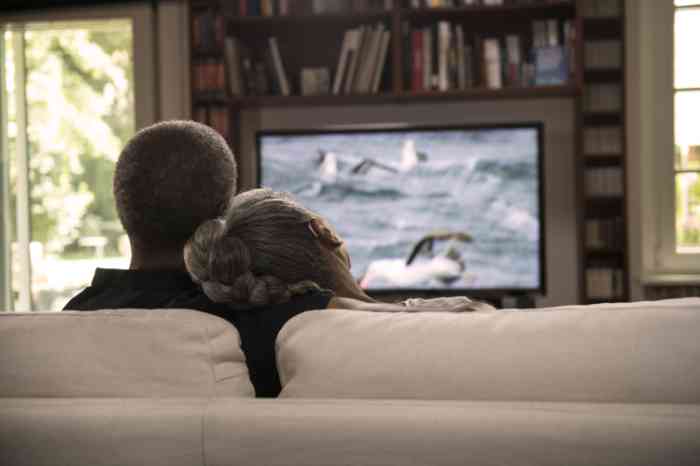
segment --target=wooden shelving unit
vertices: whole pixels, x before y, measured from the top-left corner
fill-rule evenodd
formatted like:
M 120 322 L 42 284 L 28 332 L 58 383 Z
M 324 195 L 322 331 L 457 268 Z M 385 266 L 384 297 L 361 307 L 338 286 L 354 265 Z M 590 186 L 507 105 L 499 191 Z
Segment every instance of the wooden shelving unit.
M 585 109 L 583 92 L 592 85 L 618 84 L 624 93 L 624 68 L 618 66 L 589 68 L 584 62 L 584 43 L 591 41 L 624 41 L 624 11 L 620 17 L 584 18 L 582 12 L 589 6 L 584 3 L 594 0 L 544 0 L 537 2 L 496 6 L 468 6 L 456 8 L 403 8 L 406 2 L 395 0 L 391 11 L 377 10 L 336 14 L 295 14 L 287 16 L 237 16 L 233 10 L 238 3 L 218 0 L 190 0 L 190 21 L 206 12 L 217 18 L 217 37 L 203 44 L 200 36 L 195 42 L 195 24 L 191 24 L 192 83 L 197 79 L 195 68 L 202 63 L 225 67 L 224 36 L 235 36 L 253 50 L 264 47 L 268 37 L 276 36 L 287 73 L 292 81 L 294 90 L 299 88 L 297 78 L 302 67 L 324 67 L 335 71 L 345 29 L 382 22 L 391 35 L 387 60 L 378 94 L 233 96 L 222 88 L 220 92 L 203 92 L 192 89 L 192 117 L 211 124 L 224 133 L 236 154 L 240 153 L 241 112 L 250 109 L 278 107 L 302 108 L 306 107 L 402 104 L 490 100 L 519 100 L 553 98 L 570 98 L 576 101 L 576 166 L 579 251 L 580 301 L 586 303 L 604 300 L 590 295 L 586 278 L 589 267 L 610 264 L 621 270 L 624 281 L 624 293 L 606 300 L 623 300 L 629 297 L 627 254 L 626 240 L 621 248 L 591 248 L 586 235 L 586 220 L 618 218 L 626 219 L 624 186 L 620 196 L 595 196 L 585 192 L 585 179 L 588 169 L 620 168 L 624 177 L 626 150 L 625 140 L 619 149 L 591 154 L 586 150 L 584 138 L 586 128 L 620 127 L 624 135 L 624 96 L 620 109 Z M 424 27 L 441 20 L 462 24 L 470 33 L 483 35 L 513 33 L 525 38 L 523 49 L 528 51 L 532 34 L 532 21 L 544 19 L 571 20 L 576 28 L 576 72 L 565 85 L 524 87 L 506 87 L 499 89 L 475 87 L 460 91 L 412 91 L 405 78 L 403 30 L 407 24 L 413 27 Z
M 578 156 L 576 165 L 577 179 L 577 209 L 579 229 L 579 250 L 580 302 L 588 304 L 629 300 L 629 254 L 627 242 L 626 181 L 625 101 L 624 40 L 624 0 L 619 0 L 616 10 L 618 14 L 605 17 L 582 17 L 583 47 L 602 42 L 619 44 L 618 66 L 601 66 L 596 62 L 593 67 L 586 60 L 583 52 L 581 95 L 585 95 L 596 86 L 611 86 L 619 88 L 618 105 L 615 109 L 589 110 L 583 97 L 578 99 Z M 595 170 L 608 170 L 619 175 L 619 193 L 615 195 L 601 195 L 590 192 L 585 179 Z M 618 147 L 613 151 L 606 150 L 590 152 L 587 146 L 587 131 L 598 128 L 619 131 Z M 614 224 L 615 246 L 593 246 L 596 241 L 588 227 L 591 222 Z M 586 0 L 578 0 L 578 6 L 584 10 Z

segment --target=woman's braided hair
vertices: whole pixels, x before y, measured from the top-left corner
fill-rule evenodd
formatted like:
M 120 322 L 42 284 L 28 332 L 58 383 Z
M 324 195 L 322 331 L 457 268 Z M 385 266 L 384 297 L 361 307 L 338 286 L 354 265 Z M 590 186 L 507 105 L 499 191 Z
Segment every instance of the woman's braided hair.
M 322 288 L 334 289 L 333 275 L 317 241 L 308 228 L 309 221 L 317 216 L 297 203 L 284 193 L 277 193 L 267 189 L 257 189 L 240 194 L 234 198 L 225 217 L 209 220 L 200 225 L 184 249 L 185 264 L 192 279 L 201 286 L 204 292 L 212 301 L 228 303 L 237 308 L 250 308 L 285 302 L 295 295 Z

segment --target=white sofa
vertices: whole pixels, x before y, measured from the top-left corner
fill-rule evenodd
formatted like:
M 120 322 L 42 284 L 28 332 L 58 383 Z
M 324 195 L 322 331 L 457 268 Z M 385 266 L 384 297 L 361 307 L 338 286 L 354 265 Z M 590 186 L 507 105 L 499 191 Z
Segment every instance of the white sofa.
M 278 365 L 284 388 L 280 399 L 254 399 L 236 330 L 225 321 L 200 312 L 183 310 L 108 310 L 89 313 L 0 313 L 0 466 L 85 465 L 215 466 L 220 465 L 563 465 L 700 465 L 700 298 L 657 302 L 465 314 L 374 314 L 351 311 L 308 312 L 293 319 L 283 329 L 277 340 Z

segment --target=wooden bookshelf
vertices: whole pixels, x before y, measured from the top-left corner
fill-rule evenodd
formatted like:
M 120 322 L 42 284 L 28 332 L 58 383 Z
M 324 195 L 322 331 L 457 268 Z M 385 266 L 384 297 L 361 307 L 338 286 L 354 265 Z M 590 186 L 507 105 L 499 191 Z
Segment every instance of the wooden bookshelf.
M 307 11 L 275 16 L 238 16 L 238 1 L 190 0 L 192 83 L 196 82 L 196 68 L 201 64 L 217 63 L 226 66 L 226 54 L 223 39 L 203 40 L 195 19 L 207 13 L 222 21 L 224 37 L 234 37 L 254 52 L 265 48 L 269 37 L 277 37 L 281 56 L 293 90 L 292 95 L 231 95 L 229 84 L 231 77 L 226 69 L 226 85 L 218 92 L 203 92 L 193 85 L 191 90 L 192 116 L 212 125 L 212 116 L 218 117 L 217 125 L 238 155 L 241 151 L 241 112 L 251 109 L 283 107 L 291 108 L 426 103 L 563 98 L 573 99 L 576 105 L 576 196 L 579 249 L 580 303 L 599 302 L 600 298 L 591 299 L 585 283 L 588 264 L 599 266 L 609 263 L 622 270 L 625 281 L 623 296 L 611 296 L 609 300 L 623 300 L 629 298 L 627 241 L 622 241 L 623 247 L 612 250 L 598 250 L 587 246 L 585 225 L 588 219 L 622 218 L 626 224 L 626 189 L 618 196 L 590 196 L 585 191 L 585 173 L 591 169 L 620 168 L 624 179 L 626 160 L 624 97 L 620 109 L 591 111 L 584 107 L 584 91 L 591 85 L 619 85 L 624 95 L 624 66 L 602 66 L 586 67 L 584 45 L 589 41 L 620 41 L 624 52 L 624 10 L 619 16 L 587 18 L 583 14 L 593 0 L 543 0 L 519 3 L 505 1 L 501 6 L 475 6 L 407 9 L 408 1 L 394 0 L 392 10 L 378 9 L 337 13 L 311 14 Z M 414 91 L 407 80 L 411 75 L 405 68 L 406 28 L 423 28 L 442 20 L 460 24 L 472 35 L 504 37 L 507 33 L 519 35 L 524 56 L 531 46 L 533 21 L 547 19 L 572 23 L 577 31 L 574 47 L 575 70 L 566 84 L 547 86 L 510 86 L 494 89 L 480 85 L 466 89 L 445 91 L 429 90 Z M 391 36 L 378 93 L 299 95 L 299 73 L 304 67 L 323 67 L 330 70 L 331 88 L 345 31 L 350 28 L 382 23 Z M 619 127 L 623 135 L 622 147 L 591 153 L 585 149 L 584 130 L 594 128 Z M 221 122 L 222 111 L 226 122 Z
M 619 85 L 619 109 L 592 112 L 587 109 L 583 98 L 578 101 L 578 121 L 577 198 L 577 212 L 579 219 L 579 278 L 580 302 L 586 304 L 629 301 L 629 254 L 627 242 L 626 150 L 625 126 L 624 15 L 624 0 L 619 0 L 615 15 L 602 17 L 582 17 L 583 47 L 591 43 L 619 43 L 619 54 L 617 66 L 592 66 L 584 61 L 583 65 L 581 94 L 585 95 L 593 86 L 606 85 Z M 619 195 L 609 196 L 592 194 L 586 191 L 586 174 L 602 168 L 618 170 L 622 184 Z M 617 128 L 619 132 L 619 150 L 591 153 L 586 150 L 586 132 L 591 128 Z M 592 240 L 585 225 L 590 222 L 616 222 L 620 230 L 616 234 L 619 247 L 591 247 Z M 589 272 L 602 269 L 609 270 L 611 279 L 622 282 L 616 286 L 619 292 L 603 297 L 590 287 Z M 577 6 L 584 10 L 584 3 L 590 0 L 578 0 Z

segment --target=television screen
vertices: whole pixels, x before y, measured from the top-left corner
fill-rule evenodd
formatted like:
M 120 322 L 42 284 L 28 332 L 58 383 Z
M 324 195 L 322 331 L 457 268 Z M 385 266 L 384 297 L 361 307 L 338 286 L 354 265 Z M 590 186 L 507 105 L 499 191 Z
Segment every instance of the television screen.
M 471 292 L 482 290 L 501 291 L 544 291 L 542 180 L 542 124 L 436 128 L 384 128 L 320 131 L 258 132 L 258 184 L 275 190 L 288 192 L 307 207 L 328 219 L 344 240 L 352 258 L 352 272 L 362 287 L 372 291 L 427 290 Z

